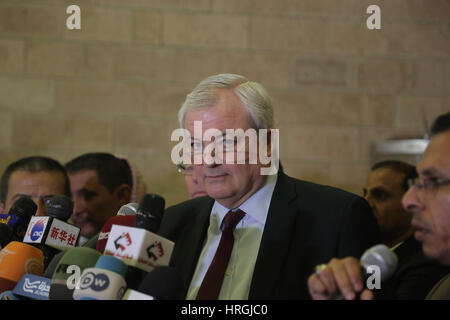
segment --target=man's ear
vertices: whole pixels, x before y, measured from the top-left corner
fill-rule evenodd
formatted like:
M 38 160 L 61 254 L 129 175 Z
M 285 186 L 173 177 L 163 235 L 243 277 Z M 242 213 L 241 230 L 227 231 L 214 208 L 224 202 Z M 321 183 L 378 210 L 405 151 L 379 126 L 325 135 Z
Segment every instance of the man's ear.
M 132 191 L 131 190 L 131 186 L 130 186 L 126 184 L 123 184 L 116 187 L 113 193 L 114 197 L 122 204 L 120 205 L 124 205 L 131 202 L 131 195 Z
M 5 208 L 5 204 L 4 206 L 3 202 L 0 202 L 0 213 L 7 213 L 5 212 L 4 212 Z

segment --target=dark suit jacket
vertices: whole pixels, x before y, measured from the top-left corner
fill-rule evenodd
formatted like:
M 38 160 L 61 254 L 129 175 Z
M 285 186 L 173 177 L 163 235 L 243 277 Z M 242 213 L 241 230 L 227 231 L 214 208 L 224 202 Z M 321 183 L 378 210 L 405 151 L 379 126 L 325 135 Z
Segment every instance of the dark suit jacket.
M 362 198 L 338 189 L 293 179 L 280 171 L 271 201 L 251 284 L 249 299 L 310 299 L 307 287 L 307 279 L 317 264 L 326 263 L 333 257 L 360 256 L 369 247 L 379 242 L 379 229 L 368 203 Z M 195 270 L 205 239 L 209 223 L 210 214 L 214 200 L 208 197 L 201 197 L 173 206 L 166 210 L 158 233 L 175 242 L 170 265 L 177 269 L 183 280 L 183 290 L 179 298 L 184 299 Z
M 450 300 L 450 273 L 449 273 L 442 278 L 432 289 L 429 293 L 426 298 L 426 300 Z
M 375 291 L 376 299 L 389 300 L 424 300 L 429 292 L 438 281 L 450 272 L 450 267 L 442 265 L 424 255 L 421 243 L 415 240 L 414 236 L 410 236 L 400 245 L 394 251 L 398 258 L 398 264 L 395 272 L 391 279 L 381 284 L 381 289 L 379 292 Z

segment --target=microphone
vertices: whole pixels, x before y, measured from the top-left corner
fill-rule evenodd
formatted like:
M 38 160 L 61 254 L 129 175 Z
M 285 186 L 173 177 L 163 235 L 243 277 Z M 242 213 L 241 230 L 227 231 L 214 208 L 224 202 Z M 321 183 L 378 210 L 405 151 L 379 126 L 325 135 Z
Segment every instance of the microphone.
M 12 291 L 8 290 L 9 291 L 4 291 L 4 292 L 0 294 L 0 300 L 21 300 L 20 298 L 15 295 L 14 295 Z
M 135 223 L 134 227 L 144 229 L 148 231 L 156 233 L 159 228 L 164 210 L 165 204 L 165 200 L 161 196 L 154 194 L 147 194 L 142 197 L 136 215 Z
M 118 210 L 117 216 L 135 215 L 137 213 L 138 207 L 139 205 L 136 203 L 129 203 L 124 205 Z
M 43 217 L 39 216 L 33 216 L 30 221 L 23 242 L 32 244 L 44 251 L 44 261 L 46 267 L 53 256 L 62 249 L 63 251 L 76 246 L 80 231 L 80 228 L 64 222 L 69 218 L 73 211 L 73 203 L 71 199 L 64 195 L 57 195 L 52 197 L 47 205 L 47 216 Z
M 139 287 L 138 291 L 144 294 L 151 296 L 155 299 L 160 300 L 177 300 L 181 299 L 180 295 L 182 291 L 182 280 L 175 268 L 166 266 L 158 266 L 153 271 L 148 273 Z
M 133 226 L 135 222 L 135 214 L 137 213 L 138 205 L 137 203 L 129 203 L 122 206 L 119 210 L 116 216 L 109 218 L 103 226 L 99 234 L 96 245 L 96 249 L 100 252 L 103 253 L 107 242 L 112 225 L 116 224 L 118 225 Z
M 51 279 L 61 259 L 67 251 L 61 251 L 53 257 L 53 258 L 48 265 L 44 272 L 44 277 L 49 278 Z
M 22 277 L 26 273 L 38 275 L 42 275 L 44 270 L 43 260 L 44 260 L 42 251 L 30 245 L 15 241 L 13 241 L 0 251 L 0 293 L 5 291 L 12 290 Z
M 99 234 L 98 239 L 96 245 L 96 249 L 101 253 L 103 253 L 105 249 L 106 244 L 109 237 L 112 226 L 113 225 L 115 225 L 134 226 L 135 220 L 135 215 L 119 215 L 109 218 L 103 226 Z
M 138 211 L 135 217 L 135 223 L 133 227 L 113 225 L 111 229 L 109 237 L 105 247 L 104 254 L 114 256 L 124 260 L 127 264 L 147 272 L 152 271 L 156 266 L 169 264 L 171 254 L 174 246 L 173 242 L 160 236 L 155 233 L 159 227 L 164 209 L 164 199 L 158 195 L 148 194 L 143 197 L 140 203 Z
M 366 250 L 361 257 L 360 261 L 361 267 L 361 271 L 363 280 L 363 284 L 366 284 L 368 279 L 372 274 L 370 273 L 370 269 L 376 267 L 379 269 L 380 282 L 383 282 L 389 279 L 394 273 L 396 269 L 398 262 L 398 258 L 396 254 L 385 245 L 381 244 L 372 247 Z M 341 293 L 338 291 L 333 295 L 332 300 L 342 300 L 344 299 Z
M 81 275 L 85 268 L 89 268 L 94 266 L 101 255 L 97 250 L 91 248 L 81 247 L 77 247 L 65 251 L 55 269 L 51 282 L 49 296 L 49 300 L 72 300 L 74 290 L 81 279 Z
M 12 241 L 22 241 L 25 234 L 26 229 L 30 221 L 31 217 L 35 214 L 37 210 L 37 206 L 29 196 L 20 196 L 13 204 L 7 214 L 0 214 L 0 222 L 9 225 L 13 230 Z
M 80 288 L 75 289 L 72 297 L 76 300 L 118 300 L 122 298 L 126 288 L 126 284 L 125 277 L 127 269 L 127 265 L 121 260 L 111 256 L 102 255 L 98 260 L 94 268 L 88 268 L 83 271 L 80 283 Z
M 49 300 L 49 295 L 50 285 L 51 279 L 43 277 L 30 274 L 24 274 L 24 275 L 14 288 L 13 293 L 17 296 L 27 299 L 38 300 Z
M 0 223 L 0 250 L 6 246 L 11 240 L 14 233 L 14 231 L 9 225 L 2 223 Z

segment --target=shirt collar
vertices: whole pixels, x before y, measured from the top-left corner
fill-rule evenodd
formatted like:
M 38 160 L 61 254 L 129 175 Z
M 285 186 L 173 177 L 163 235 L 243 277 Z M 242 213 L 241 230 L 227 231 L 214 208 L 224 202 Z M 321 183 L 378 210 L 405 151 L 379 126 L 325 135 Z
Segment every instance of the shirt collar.
M 266 220 L 272 196 L 276 183 L 278 175 L 269 175 L 266 180 L 265 184 L 258 190 L 248 199 L 236 209 L 232 210 L 235 211 L 238 209 L 240 209 L 246 213 L 246 216 L 250 216 L 257 221 L 262 225 L 264 225 Z M 225 207 L 216 201 L 215 200 L 212 210 L 212 220 L 214 217 L 216 223 L 221 230 L 223 221 L 225 216 L 229 211 L 229 209 Z

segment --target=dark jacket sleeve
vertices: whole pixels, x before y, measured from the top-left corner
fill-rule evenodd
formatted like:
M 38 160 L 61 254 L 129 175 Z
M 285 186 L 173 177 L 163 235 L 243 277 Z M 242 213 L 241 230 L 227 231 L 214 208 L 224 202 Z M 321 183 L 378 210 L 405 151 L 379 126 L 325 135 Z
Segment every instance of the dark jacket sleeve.
M 380 229 L 372 210 L 365 199 L 358 197 L 354 197 L 348 204 L 343 215 L 342 224 L 340 228 L 339 245 L 339 252 L 338 257 L 342 258 L 352 256 L 359 258 L 368 248 L 380 243 Z M 358 238 L 358 242 L 354 240 Z

